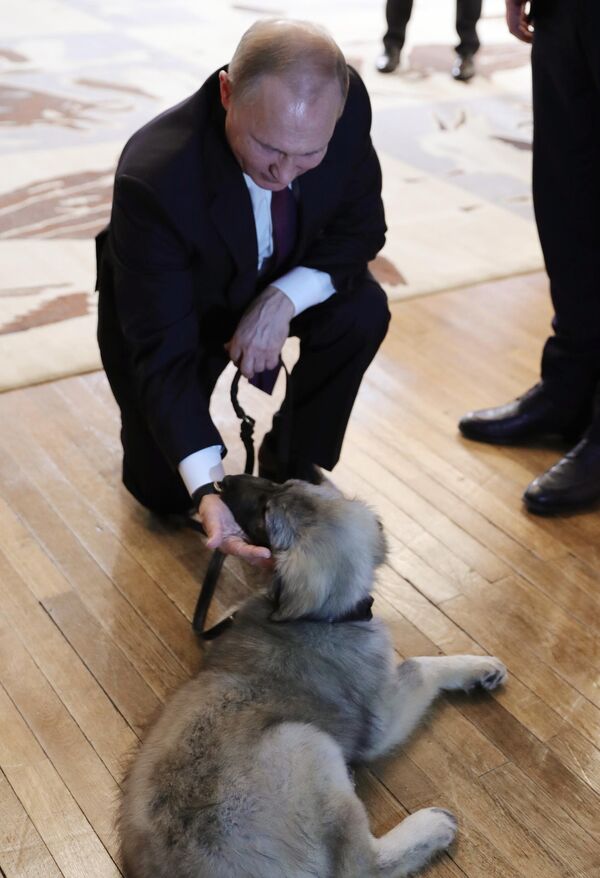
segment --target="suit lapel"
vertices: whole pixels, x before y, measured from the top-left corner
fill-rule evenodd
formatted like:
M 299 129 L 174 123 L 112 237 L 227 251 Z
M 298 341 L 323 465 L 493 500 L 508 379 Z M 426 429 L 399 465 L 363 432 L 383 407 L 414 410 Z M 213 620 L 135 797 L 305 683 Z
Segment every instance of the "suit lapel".
M 328 154 L 320 165 L 297 178 L 292 185 L 298 201 L 298 230 L 296 246 L 292 255 L 291 263 L 296 264 L 299 256 L 305 251 L 308 241 L 313 239 L 316 231 L 318 230 L 322 209 L 324 192 L 327 192 L 329 175 L 331 171 L 331 161 Z
M 230 150 L 218 119 L 209 128 L 205 139 L 204 150 L 205 165 L 210 187 L 210 215 L 215 227 L 226 246 L 237 268 L 236 277 L 227 292 L 231 307 L 235 308 L 243 306 L 254 294 L 257 276 L 258 253 L 255 223 L 250 196 L 240 168 Z

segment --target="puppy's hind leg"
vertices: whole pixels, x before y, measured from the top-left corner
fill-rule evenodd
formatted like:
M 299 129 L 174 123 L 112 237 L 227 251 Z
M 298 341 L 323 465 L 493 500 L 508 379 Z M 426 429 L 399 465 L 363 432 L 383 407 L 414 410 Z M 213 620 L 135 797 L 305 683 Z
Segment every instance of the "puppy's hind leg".
M 504 682 L 507 672 L 501 661 L 495 657 L 474 655 L 459 655 L 455 656 L 423 657 L 411 658 L 401 663 L 396 670 L 397 675 L 393 689 L 388 700 L 389 714 L 385 730 L 366 758 L 371 759 L 400 744 L 408 738 L 438 695 L 443 691 L 460 689 L 470 691 L 478 687 L 491 691 Z
M 376 870 L 374 874 L 379 878 L 404 878 L 421 870 L 435 856 L 449 847 L 456 833 L 456 820 L 450 812 L 437 808 L 424 808 L 410 815 L 397 826 L 379 839 L 373 839 L 376 861 Z
M 376 838 L 370 833 L 362 804 L 352 795 L 353 801 L 348 796 L 336 812 L 339 836 L 330 851 L 328 874 L 340 878 L 406 878 L 414 875 L 434 857 L 449 847 L 456 833 L 456 819 L 448 812 L 439 808 L 428 808 L 422 809 L 409 816 L 382 837 Z

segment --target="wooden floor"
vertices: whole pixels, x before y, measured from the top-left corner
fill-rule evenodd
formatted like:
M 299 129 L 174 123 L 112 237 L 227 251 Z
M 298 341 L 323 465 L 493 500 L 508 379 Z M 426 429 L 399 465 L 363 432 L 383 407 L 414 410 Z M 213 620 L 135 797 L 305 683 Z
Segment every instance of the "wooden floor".
M 559 448 L 513 449 L 479 446 L 459 438 L 455 424 L 463 410 L 506 401 L 534 382 L 550 316 L 544 277 L 533 275 L 395 304 L 390 333 L 362 388 L 335 481 L 346 491 L 366 498 L 382 515 L 391 551 L 378 585 L 375 609 L 390 624 L 399 656 L 473 651 L 496 653 L 507 665 L 511 675 L 504 690 L 493 696 L 445 698 L 406 749 L 358 775 L 358 788 L 369 809 L 375 834 L 384 833 L 408 812 L 431 803 L 453 809 L 459 820 L 458 842 L 426 873 L 437 878 L 593 878 L 600 874 L 600 512 L 549 521 L 525 514 L 520 499 L 526 484 L 561 454 Z M 136 505 L 120 486 L 118 419 L 102 373 L 3 394 L 0 404 L 0 872 L 11 878 L 103 878 L 120 874 L 113 821 L 123 763 L 146 723 L 170 690 L 201 666 L 202 654 L 190 631 L 190 618 L 208 555 L 197 535 L 161 526 Z M 239 563 L 228 562 L 214 616 L 258 584 Z M 242 452 L 223 382 L 214 407 L 230 447 L 230 472 L 242 463 Z M 257 393 L 244 398 L 264 429 L 272 405 Z

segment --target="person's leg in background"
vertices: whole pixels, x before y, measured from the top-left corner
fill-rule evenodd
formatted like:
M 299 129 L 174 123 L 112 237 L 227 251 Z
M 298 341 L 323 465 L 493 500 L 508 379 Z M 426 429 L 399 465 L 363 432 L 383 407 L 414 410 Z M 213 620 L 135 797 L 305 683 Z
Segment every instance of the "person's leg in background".
M 600 411 L 593 412 L 600 373 L 600 170 L 598 159 L 600 152 L 600 8 L 595 0 L 576 0 L 568 5 L 552 0 L 538 6 L 532 55 L 534 100 L 534 145 L 533 190 L 537 224 L 549 278 L 555 316 L 553 322 L 554 333 L 544 345 L 541 370 L 543 386 L 562 409 L 568 411 L 572 419 L 591 423 L 585 438 L 566 457 L 531 484 L 525 493 L 525 502 L 533 512 L 565 511 L 600 500 Z
M 455 50 L 457 54 L 452 70 L 452 76 L 458 81 L 467 81 L 475 75 L 474 57 L 480 47 L 480 43 L 477 33 L 477 24 L 481 16 L 482 6 L 482 0 L 456 0 L 456 28 L 459 39 L 459 43 Z
M 273 421 L 273 429 L 267 434 L 259 453 L 260 474 L 269 477 L 275 475 L 273 458 L 277 456 L 277 449 L 282 446 L 281 431 L 285 431 L 289 466 L 282 476 L 318 481 L 315 465 L 331 470 L 338 461 L 349 417 L 364 374 L 386 335 L 390 317 L 386 295 L 369 273 L 349 291 L 335 294 L 323 303 L 308 309 L 292 321 L 289 334 L 300 338 L 300 356 L 291 374 L 290 393 Z
M 406 34 L 406 28 L 410 18 L 413 0 L 387 0 L 386 7 L 386 14 L 387 30 L 383 40 L 384 51 L 377 59 L 376 66 L 380 73 L 391 73 L 400 65 L 400 54 L 404 45 Z
M 468 413 L 459 423 L 462 434 L 474 440 L 505 443 L 535 441 L 547 433 L 559 433 L 572 438 L 588 428 L 583 440 L 553 467 L 531 483 L 523 498 L 532 512 L 549 513 L 572 511 L 600 501 L 600 417 L 593 407 L 600 374 L 600 169 L 597 159 L 600 149 L 600 60 L 597 49 L 600 38 L 600 6 L 593 0 L 575 0 L 567 5 L 559 0 L 547 0 L 536 5 L 532 59 L 534 119 L 533 189 L 536 220 L 549 278 L 555 315 L 553 323 L 554 334 L 545 343 L 541 367 L 542 381 L 518 400 L 501 407 Z
M 552 15 L 540 13 L 536 26 L 532 57 L 534 100 L 533 193 L 537 225 L 549 279 L 555 315 L 553 323 L 554 335 L 547 340 L 542 357 L 542 378 L 552 395 L 565 406 L 574 409 L 587 405 L 600 374 L 600 169 L 598 159 L 600 152 L 600 62 L 597 57 L 597 48 L 585 50 L 584 38 L 595 22 L 595 39 L 600 41 L 600 15 L 597 9 L 584 18 L 576 0 L 572 6 L 557 3 Z

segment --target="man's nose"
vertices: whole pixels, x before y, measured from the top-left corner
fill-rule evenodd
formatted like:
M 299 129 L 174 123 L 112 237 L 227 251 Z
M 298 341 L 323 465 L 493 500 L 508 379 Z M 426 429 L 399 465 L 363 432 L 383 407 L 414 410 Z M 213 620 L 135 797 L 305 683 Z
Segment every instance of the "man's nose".
M 295 165 L 293 159 L 289 155 L 281 158 L 271 166 L 270 171 L 273 177 L 281 184 L 288 185 L 294 179 L 295 173 Z

